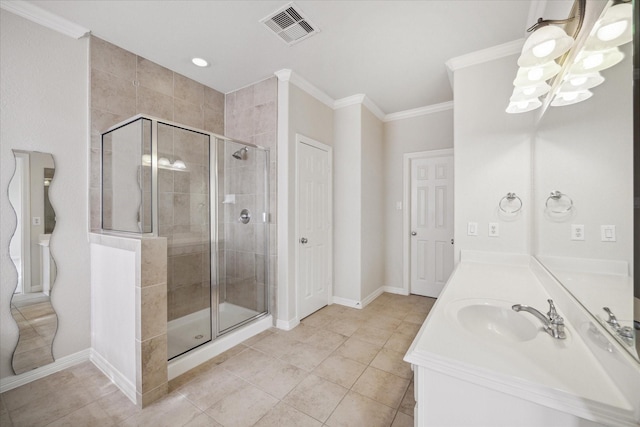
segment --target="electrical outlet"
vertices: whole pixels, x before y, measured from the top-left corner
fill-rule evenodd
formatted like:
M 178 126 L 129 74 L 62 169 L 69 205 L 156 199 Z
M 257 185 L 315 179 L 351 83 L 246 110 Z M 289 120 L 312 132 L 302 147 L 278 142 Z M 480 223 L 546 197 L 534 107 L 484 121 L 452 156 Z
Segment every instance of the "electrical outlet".
M 498 237 L 499 235 L 499 224 L 497 223 L 489 223 L 488 228 L 488 236 L 491 237 Z
M 616 229 L 615 225 L 601 225 L 601 241 L 606 242 L 615 242 L 616 240 Z
M 467 235 L 470 236 L 478 236 L 478 223 L 474 222 L 469 222 L 468 224 Z
M 585 239 L 585 234 L 584 225 L 576 224 L 572 224 L 571 227 L 571 240 L 580 241 L 584 241 Z

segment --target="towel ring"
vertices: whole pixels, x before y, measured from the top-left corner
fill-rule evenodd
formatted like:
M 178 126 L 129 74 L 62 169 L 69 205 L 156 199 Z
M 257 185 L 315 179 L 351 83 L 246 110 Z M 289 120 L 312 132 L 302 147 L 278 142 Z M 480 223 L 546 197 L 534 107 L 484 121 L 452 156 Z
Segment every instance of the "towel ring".
M 572 210 L 573 206 L 573 201 L 568 195 L 556 190 L 550 193 L 549 197 L 545 200 L 545 208 L 550 209 L 552 213 L 564 214 Z M 561 210 L 554 210 L 549 207 L 549 201 L 551 200 L 558 201 L 562 199 L 562 198 L 566 198 L 569 203 L 565 209 Z
M 503 212 L 507 214 L 514 214 L 518 212 L 522 209 L 523 205 L 522 200 L 514 193 L 509 192 L 507 195 L 502 198 L 499 202 L 499 209 Z M 507 205 L 511 204 L 515 200 L 517 200 L 518 204 L 517 208 L 510 210 L 505 209 L 502 205 Z M 502 203 L 505 202 L 507 203 Z

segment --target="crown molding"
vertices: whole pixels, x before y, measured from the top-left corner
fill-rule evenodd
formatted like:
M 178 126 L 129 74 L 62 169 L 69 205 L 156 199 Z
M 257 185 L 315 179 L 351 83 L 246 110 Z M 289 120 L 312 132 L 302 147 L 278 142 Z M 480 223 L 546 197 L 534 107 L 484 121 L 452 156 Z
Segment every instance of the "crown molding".
M 435 104 L 423 107 L 412 109 L 394 113 L 388 114 L 384 117 L 384 122 L 388 122 L 405 119 L 426 115 L 444 111 L 449 110 L 454 108 L 454 101 L 449 101 L 443 103 Z
M 473 52 L 450 59 L 444 63 L 450 73 L 459 69 L 479 64 L 493 60 L 520 53 L 524 44 L 525 39 L 521 38 L 510 42 Z
M 333 108 L 334 110 L 346 107 L 352 105 L 360 104 L 364 106 L 381 121 L 385 121 L 384 120 L 386 116 L 384 112 L 369 98 L 364 94 L 358 94 L 347 97 L 339 99 L 334 101 Z
M 2 0 L 0 3 L 1 8 L 43 26 L 73 38 L 78 39 L 90 32 L 90 30 L 58 16 L 26 1 L 22 0 Z
M 283 69 L 273 73 L 278 77 L 279 81 L 288 82 L 296 86 L 329 107 L 333 109 L 335 101 L 330 96 L 296 73 L 289 69 Z

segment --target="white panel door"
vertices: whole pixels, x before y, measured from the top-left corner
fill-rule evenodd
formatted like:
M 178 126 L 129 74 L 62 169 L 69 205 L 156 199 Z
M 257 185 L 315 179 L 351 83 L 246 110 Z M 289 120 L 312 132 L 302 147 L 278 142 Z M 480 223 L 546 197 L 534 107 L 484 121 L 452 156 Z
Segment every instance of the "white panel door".
M 411 234 L 410 267 L 411 276 L 410 287 L 410 293 L 432 297 L 437 297 L 440 293 L 453 269 L 453 156 L 444 156 L 442 157 L 432 157 L 416 158 L 411 160 L 411 207 L 410 230 Z
M 329 152 L 317 147 L 309 145 L 303 142 L 298 142 L 297 147 L 297 249 L 298 258 L 297 279 L 298 317 L 301 319 L 329 304 L 330 272 L 329 256 L 330 252 L 330 202 L 329 198 L 330 190 L 330 173 Z

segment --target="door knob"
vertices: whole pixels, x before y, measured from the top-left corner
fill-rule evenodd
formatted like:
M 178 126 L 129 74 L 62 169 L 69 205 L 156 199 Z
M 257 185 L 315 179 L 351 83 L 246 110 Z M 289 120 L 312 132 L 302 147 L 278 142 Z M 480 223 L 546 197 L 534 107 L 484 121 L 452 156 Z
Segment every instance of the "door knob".
M 417 232 L 413 231 L 411 233 L 412 236 L 416 236 L 417 234 Z
M 303 236 L 300 240 L 301 245 L 302 244 L 304 244 L 308 243 L 308 239 L 304 237 Z

